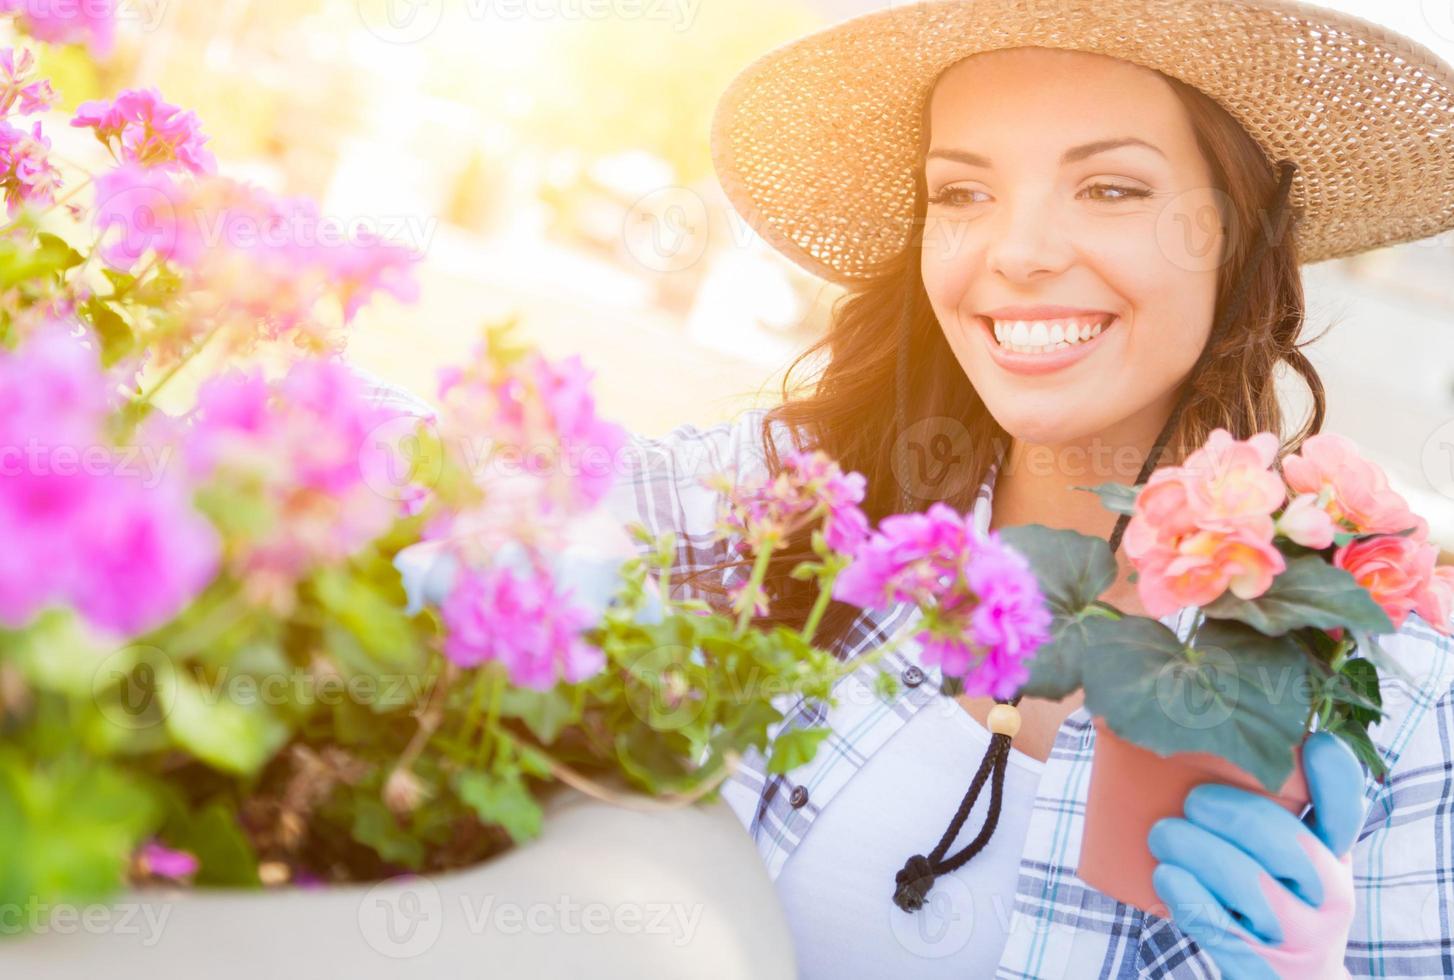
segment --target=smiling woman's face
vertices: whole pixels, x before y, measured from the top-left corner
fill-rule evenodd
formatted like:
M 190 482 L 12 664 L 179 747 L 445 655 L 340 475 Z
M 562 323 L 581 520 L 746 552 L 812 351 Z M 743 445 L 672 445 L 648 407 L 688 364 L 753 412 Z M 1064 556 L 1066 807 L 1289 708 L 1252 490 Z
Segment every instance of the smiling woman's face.
M 921 268 L 928 298 L 956 358 L 997 422 L 1017 440 L 1048 446 L 1086 443 L 1100 436 L 1115 445 L 1149 445 L 1170 412 L 1177 386 L 1193 365 L 1211 329 L 1223 235 L 1211 173 L 1183 105 L 1165 79 L 1150 70 L 1115 59 L 1078 52 L 1023 47 L 968 58 L 943 74 L 932 96 L 925 171 L 928 195 Z

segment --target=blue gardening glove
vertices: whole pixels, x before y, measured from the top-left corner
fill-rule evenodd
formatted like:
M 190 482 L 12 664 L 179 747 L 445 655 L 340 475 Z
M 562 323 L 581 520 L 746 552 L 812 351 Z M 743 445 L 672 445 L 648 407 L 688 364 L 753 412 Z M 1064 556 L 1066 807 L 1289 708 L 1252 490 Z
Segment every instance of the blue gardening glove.
M 1354 909 L 1351 850 L 1365 815 L 1364 770 L 1344 741 L 1329 732 L 1316 732 L 1303 745 L 1303 763 L 1312 803 L 1311 813 L 1302 821 L 1268 798 L 1234 787 L 1212 783 L 1196 786 L 1186 797 L 1183 818 L 1165 818 L 1153 825 L 1147 841 L 1158 862 L 1152 884 L 1179 927 L 1208 953 L 1228 979 L 1287 977 L 1302 978 L 1348 977 L 1344 957 Z

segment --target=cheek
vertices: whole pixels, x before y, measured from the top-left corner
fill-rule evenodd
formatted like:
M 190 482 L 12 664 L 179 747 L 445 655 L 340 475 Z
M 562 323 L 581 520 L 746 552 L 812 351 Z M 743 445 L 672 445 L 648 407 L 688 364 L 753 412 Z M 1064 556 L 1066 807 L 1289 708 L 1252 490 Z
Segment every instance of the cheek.
M 934 244 L 953 232 L 951 223 L 935 222 L 931 219 L 926 225 L 920 268 L 926 294 L 932 307 L 942 322 L 952 316 L 968 290 L 981 259 L 978 249 L 962 235 L 954 248 L 947 248 Z

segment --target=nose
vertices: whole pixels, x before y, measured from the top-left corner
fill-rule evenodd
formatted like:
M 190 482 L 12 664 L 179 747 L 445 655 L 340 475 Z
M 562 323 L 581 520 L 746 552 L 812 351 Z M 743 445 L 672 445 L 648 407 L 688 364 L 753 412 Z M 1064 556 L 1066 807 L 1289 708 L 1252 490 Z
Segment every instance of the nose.
M 1063 272 L 1071 260 L 1073 251 L 1058 229 L 1059 221 L 1047 197 L 1028 195 L 999 207 L 991 219 L 990 242 L 986 250 L 986 260 L 989 270 L 1011 282 L 1026 282 Z

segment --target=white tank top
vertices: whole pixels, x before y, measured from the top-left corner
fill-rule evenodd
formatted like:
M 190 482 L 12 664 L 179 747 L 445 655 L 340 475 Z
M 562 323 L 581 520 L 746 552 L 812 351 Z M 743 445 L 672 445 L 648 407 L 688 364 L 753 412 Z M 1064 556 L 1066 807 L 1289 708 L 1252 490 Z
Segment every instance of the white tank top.
M 938 697 L 920 709 L 871 757 L 814 822 L 810 832 L 785 863 L 775 883 L 794 939 L 799 978 L 857 977 L 972 978 L 993 976 L 1007 939 L 1025 838 L 1043 764 L 1012 747 L 1008 756 L 999 822 L 985 848 L 956 871 L 938 877 L 922 909 L 909 914 L 892 903 L 896 874 L 913 853 L 928 854 L 944 833 L 989 745 L 990 733 L 950 697 Z M 977 836 L 984 823 L 992 790 L 988 778 L 963 826 L 945 854 L 954 855 Z

